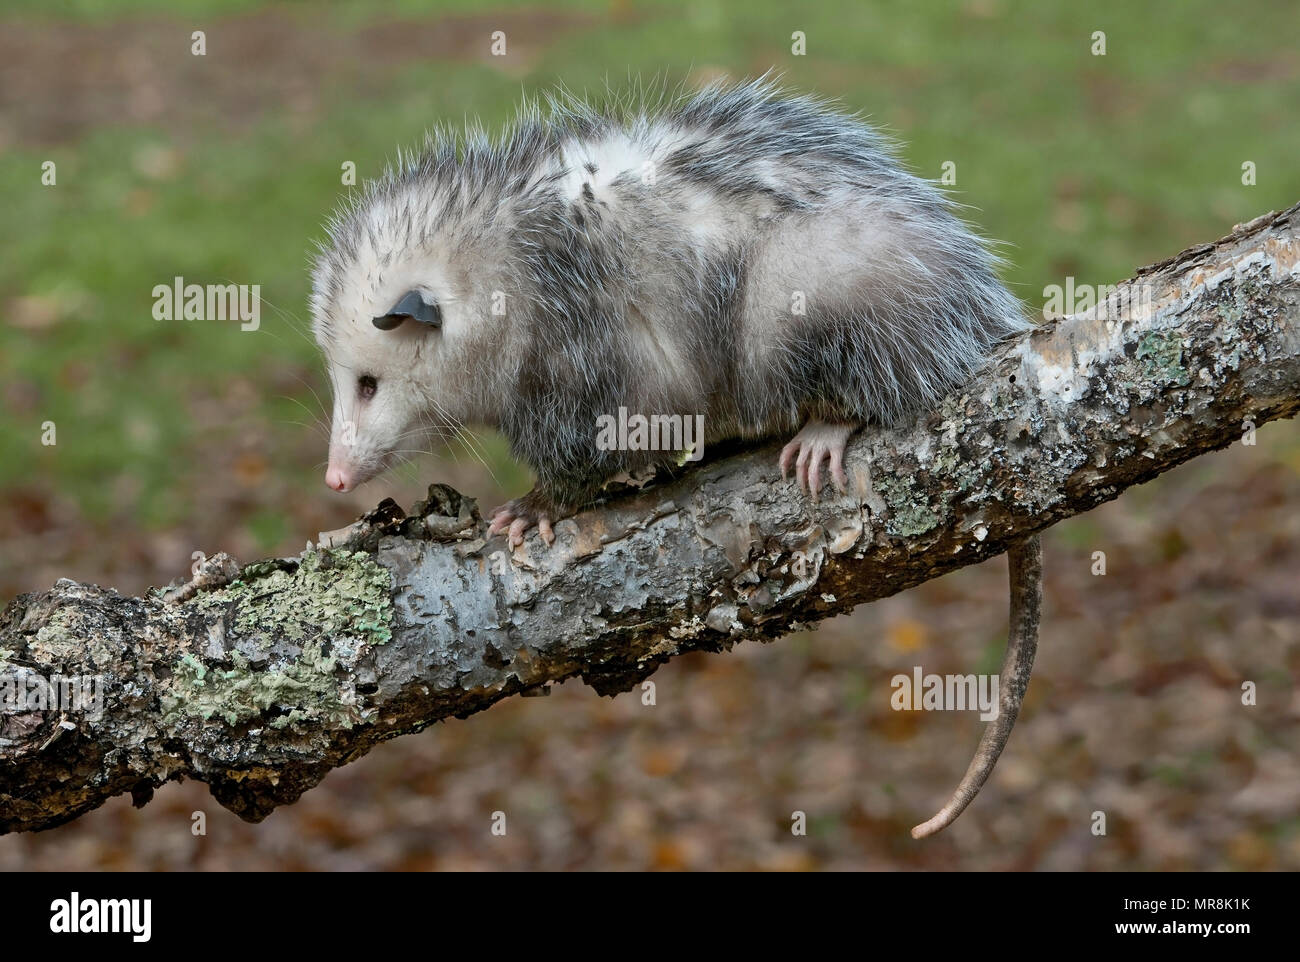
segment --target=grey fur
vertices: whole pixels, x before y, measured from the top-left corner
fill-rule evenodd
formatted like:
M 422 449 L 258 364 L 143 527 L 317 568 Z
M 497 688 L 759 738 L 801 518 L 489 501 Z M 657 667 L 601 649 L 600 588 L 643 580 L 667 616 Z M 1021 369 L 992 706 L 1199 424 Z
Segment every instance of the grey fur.
M 696 93 L 596 107 L 567 96 L 524 106 L 512 127 L 495 142 L 478 129 L 434 132 L 418 155 L 406 156 L 335 216 L 315 267 L 312 305 L 316 336 L 334 365 L 335 392 L 349 390 L 342 377 L 364 366 L 414 397 L 419 414 L 445 429 L 476 422 L 500 429 L 537 475 L 539 503 L 564 510 L 588 502 L 604 480 L 662 454 L 596 449 L 597 417 L 625 409 L 645 414 L 704 414 L 708 440 L 792 433 L 808 418 L 894 425 L 928 409 L 985 363 L 995 344 L 1029 327 L 1020 305 L 995 276 L 996 259 L 935 186 L 902 170 L 889 143 L 864 123 L 812 98 L 784 96 L 771 81 L 763 80 Z M 370 321 L 406 289 L 424 282 L 421 271 L 434 272 L 446 330 L 379 333 Z M 365 475 L 378 469 L 396 429 L 387 424 L 385 438 L 356 455 Z M 492 314 L 493 292 L 506 294 L 507 316 Z M 384 415 L 412 429 L 411 413 Z M 653 183 L 643 182 L 644 160 L 653 162 Z M 807 313 L 791 311 L 802 291 Z

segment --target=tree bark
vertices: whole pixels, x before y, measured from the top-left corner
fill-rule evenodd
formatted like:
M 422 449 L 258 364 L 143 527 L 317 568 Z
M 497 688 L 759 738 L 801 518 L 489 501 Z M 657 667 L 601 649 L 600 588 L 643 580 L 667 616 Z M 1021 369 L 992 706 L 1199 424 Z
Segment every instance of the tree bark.
M 845 460 L 851 490 L 812 504 L 776 471 L 777 442 L 705 461 L 674 478 L 626 482 L 602 505 L 556 525 L 556 543 L 547 550 L 534 533 L 512 554 L 500 537 L 488 541 L 474 505 L 440 484 L 407 515 L 387 501 L 350 530 L 346 540 L 242 567 L 218 555 L 188 587 L 136 598 L 62 579 L 47 591 L 20 595 L 0 616 L 0 726 L 0 832 L 49 829 L 129 790 L 140 805 L 165 781 L 189 776 L 207 782 L 218 801 L 250 822 L 262 819 L 380 741 L 482 710 L 511 694 L 544 694 L 551 683 L 578 675 L 604 695 L 629 689 L 672 656 L 690 650 L 724 651 L 740 640 L 767 640 L 1002 552 L 1017 540 L 1113 498 L 1194 456 L 1230 445 L 1256 426 L 1300 410 L 1300 205 L 1258 218 L 1215 244 L 1198 245 L 1119 284 L 1100 307 L 1044 324 L 1001 352 L 995 362 L 931 414 L 901 430 L 863 430 L 851 443 Z M 100 702 L 55 709 L 36 700 L 42 681 L 98 678 Z

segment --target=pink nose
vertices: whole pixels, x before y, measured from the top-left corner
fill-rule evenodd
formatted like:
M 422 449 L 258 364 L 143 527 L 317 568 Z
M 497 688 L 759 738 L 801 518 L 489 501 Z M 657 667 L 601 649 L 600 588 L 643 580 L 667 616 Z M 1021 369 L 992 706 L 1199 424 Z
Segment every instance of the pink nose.
M 327 486 L 336 491 L 341 492 L 346 492 L 351 486 L 351 479 L 348 473 L 343 469 L 334 465 L 330 465 L 327 469 L 325 479 Z

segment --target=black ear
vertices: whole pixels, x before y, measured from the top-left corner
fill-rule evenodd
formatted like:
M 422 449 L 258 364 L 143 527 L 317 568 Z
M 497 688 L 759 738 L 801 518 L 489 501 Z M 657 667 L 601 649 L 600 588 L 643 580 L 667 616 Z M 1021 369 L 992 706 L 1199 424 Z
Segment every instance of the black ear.
M 412 290 L 403 295 L 385 315 L 373 318 L 372 322 L 377 329 L 387 331 L 395 328 L 408 318 L 435 328 L 440 328 L 442 323 L 440 307 L 435 303 L 428 303 L 418 291 Z

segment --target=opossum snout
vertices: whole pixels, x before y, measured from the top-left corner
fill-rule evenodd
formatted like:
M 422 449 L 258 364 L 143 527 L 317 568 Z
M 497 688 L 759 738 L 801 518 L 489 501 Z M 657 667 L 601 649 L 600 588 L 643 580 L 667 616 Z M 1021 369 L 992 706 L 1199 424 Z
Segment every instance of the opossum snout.
M 341 493 L 348 491 L 355 486 L 350 472 L 345 468 L 331 463 L 326 469 L 325 482 L 331 489 Z
M 359 452 L 345 445 L 331 444 L 328 464 L 325 473 L 325 482 L 329 488 L 337 492 L 344 493 L 355 489 L 383 472 L 387 467 L 390 460 L 389 456 L 384 454 L 372 456 L 363 451 Z

